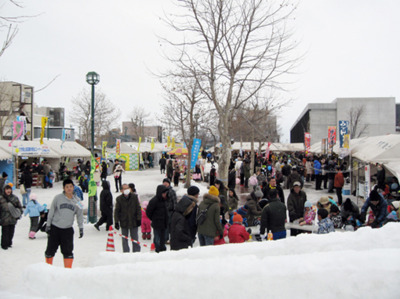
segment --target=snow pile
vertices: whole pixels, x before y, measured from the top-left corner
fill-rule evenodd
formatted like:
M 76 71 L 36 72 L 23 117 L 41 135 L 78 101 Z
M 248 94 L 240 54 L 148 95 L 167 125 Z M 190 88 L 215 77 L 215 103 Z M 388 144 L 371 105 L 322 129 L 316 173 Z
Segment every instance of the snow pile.
M 304 234 L 294 238 L 270 242 L 248 242 L 244 244 L 230 244 L 219 246 L 196 248 L 176 252 L 127 254 L 119 253 L 100 253 L 94 255 L 87 268 L 66 269 L 41 263 L 28 266 L 23 273 L 23 284 L 19 291 L 34 296 L 49 298 L 63 297 L 64 298 L 254 298 L 259 297 L 282 298 L 308 298 L 313 295 L 322 298 L 369 298 L 373 297 L 390 298 L 397 298 L 398 294 L 397 284 L 400 273 L 400 224 L 394 223 L 379 229 L 364 228 L 356 232 L 336 233 L 325 235 Z

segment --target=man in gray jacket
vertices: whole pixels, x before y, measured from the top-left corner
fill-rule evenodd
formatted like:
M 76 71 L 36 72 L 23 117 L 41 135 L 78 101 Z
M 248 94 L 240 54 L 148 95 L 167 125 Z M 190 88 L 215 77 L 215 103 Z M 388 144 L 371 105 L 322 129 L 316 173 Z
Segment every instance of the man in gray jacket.
M 73 228 L 74 218 L 76 216 L 80 231 L 79 238 L 83 238 L 83 213 L 82 209 L 79 205 L 79 199 L 74 194 L 74 185 L 72 180 L 66 179 L 63 183 L 64 192 L 54 197 L 48 216 L 46 230 L 48 234 L 48 241 L 45 253 L 46 263 L 51 264 L 53 263 L 53 258 L 59 246 L 61 247 L 61 251 L 64 257 L 64 264 L 65 268 L 71 268 L 73 260 L 73 238 L 74 232 Z

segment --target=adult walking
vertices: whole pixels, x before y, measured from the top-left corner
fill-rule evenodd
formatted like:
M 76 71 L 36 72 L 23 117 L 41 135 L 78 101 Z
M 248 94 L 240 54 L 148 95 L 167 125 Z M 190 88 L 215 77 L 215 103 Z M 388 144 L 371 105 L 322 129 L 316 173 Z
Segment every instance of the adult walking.
M 314 162 L 314 166 L 315 182 L 315 189 L 318 190 L 323 190 L 321 189 L 322 177 L 322 168 L 321 164 L 319 160 L 319 158 L 315 158 Z
M 102 188 L 103 188 L 100 194 L 100 205 L 101 217 L 98 221 L 94 226 L 97 230 L 101 230 L 98 228 L 104 223 L 106 223 L 106 230 L 108 231 L 110 227 L 113 223 L 113 198 L 112 194 L 110 190 L 110 182 L 103 179 L 102 184 Z
M 119 192 L 119 190 L 122 190 L 122 174 L 124 171 L 123 167 L 122 166 L 117 159 L 115 162 L 113 173 L 114 175 L 115 184 L 116 188 L 116 192 Z
M 334 179 L 334 188 L 335 188 L 339 206 L 343 205 L 342 204 L 342 191 L 344 184 L 344 177 L 342 172 L 340 168 L 340 166 L 336 166 L 336 173 Z
M 171 159 L 169 160 L 168 160 L 166 172 L 167 178 L 171 181 L 172 179 L 174 170 L 173 163 L 172 159 Z
M 153 228 L 154 233 L 154 237 L 155 251 L 158 253 L 166 250 L 165 241 L 166 230 L 168 225 L 168 215 L 166 202 L 167 198 L 168 188 L 163 185 L 158 185 L 157 188 L 156 195 L 149 202 L 146 212 L 146 214 L 152 222 L 151 224 Z
M 176 193 L 171 185 L 171 183 L 169 179 L 164 177 L 163 181 L 163 185 L 168 189 L 166 203 L 168 214 L 168 224 L 167 226 L 165 240 L 168 245 L 169 241 L 170 233 L 169 227 L 170 229 L 170 223 L 173 212 L 177 204 L 177 197 Z
M 166 166 L 167 160 L 166 162 L 165 156 L 162 156 L 159 161 L 160 170 L 161 174 L 165 173 Z
M 223 239 L 223 228 L 220 221 L 220 204 L 219 191 L 215 186 L 211 186 L 208 193 L 204 194 L 203 199 L 199 206 L 199 213 L 206 210 L 205 219 L 202 223 L 198 223 L 198 234 L 200 246 L 206 246 L 214 244 L 214 238 L 218 236 Z
M 303 217 L 304 215 L 304 207 L 306 200 L 307 202 L 307 197 L 305 192 L 301 190 L 301 183 L 299 182 L 294 182 L 293 187 L 288 197 L 287 203 L 287 207 L 289 212 L 289 216 L 290 222 L 293 222 Z M 296 229 L 291 229 L 291 236 L 295 236 L 302 232 Z
M 101 165 L 101 180 L 105 180 L 107 179 L 108 171 L 108 167 L 106 162 L 104 160 Z
M 118 231 L 121 227 L 121 232 L 125 237 L 129 237 L 137 242 L 132 241 L 132 252 L 140 252 L 141 246 L 137 243 L 138 239 L 138 229 L 141 225 L 141 219 L 142 217 L 140 204 L 138 198 L 136 194 L 131 192 L 128 184 L 122 184 L 122 194 L 116 198 L 116 202 L 114 214 L 115 227 Z M 122 242 L 123 252 L 129 252 L 130 250 L 127 238 L 122 238 Z
M 30 166 L 26 166 L 28 167 L 25 167 L 24 171 L 21 177 L 21 184 L 23 184 L 25 191 L 25 192 L 26 193 L 22 194 L 23 200 L 23 207 L 25 208 L 27 205 L 29 201 L 29 197 L 31 193 L 32 181 L 33 181 L 32 176 L 32 169 Z
M 74 245 L 73 240 L 74 232 L 73 225 L 75 216 L 76 216 L 79 228 L 79 238 L 83 238 L 83 211 L 79 204 L 79 199 L 74 194 L 74 184 L 72 180 L 68 179 L 63 181 L 63 193 L 55 196 L 52 203 L 47 219 L 46 231 L 48 234 L 48 238 L 47 247 L 45 253 L 46 263 L 52 264 L 54 256 L 60 245 L 64 260 L 64 268 L 72 268 L 73 258 L 73 251 Z
M 6 185 L 3 190 L 2 196 L 0 198 L 0 225 L 2 226 L 1 245 L 2 249 L 6 250 L 12 246 L 12 242 L 15 230 L 16 224 L 19 218 L 15 218 L 10 211 L 9 204 L 15 208 L 20 210 L 22 216 L 22 206 L 19 200 L 12 192 L 12 188 L 10 185 Z

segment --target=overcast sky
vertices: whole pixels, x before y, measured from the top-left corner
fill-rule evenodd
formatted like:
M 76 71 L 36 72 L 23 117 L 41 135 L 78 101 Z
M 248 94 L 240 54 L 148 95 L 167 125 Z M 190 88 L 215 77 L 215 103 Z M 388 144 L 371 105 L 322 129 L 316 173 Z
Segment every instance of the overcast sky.
M 0 15 L 35 15 L 19 25 L 19 32 L 13 44 L 0 59 L 0 79 L 31 85 L 38 89 L 45 85 L 56 76 L 60 75 L 55 82 L 46 89 L 35 94 L 35 102 L 40 106 L 57 106 L 66 108 L 67 116 L 66 125 L 70 125 L 68 115 L 73 112 L 70 102 L 83 88 L 90 89 L 84 78 L 87 72 L 95 71 L 101 75 L 101 82 L 97 85 L 122 112 L 120 121 L 127 120 L 129 113 L 134 106 L 143 106 L 148 112 L 158 112 L 162 98 L 158 79 L 148 71 L 160 69 L 165 63 L 161 55 L 160 44 L 156 35 L 168 34 L 159 18 L 163 14 L 163 10 L 168 12 L 173 7 L 168 0 L 40 0 L 28 1 L 19 0 L 25 7 L 17 10 L 8 4 L 0 5 Z M 293 99 L 293 103 L 280 112 L 279 124 L 282 128 L 282 142 L 289 142 L 290 128 L 308 103 L 330 102 L 339 97 L 364 97 L 387 96 L 395 97 L 398 103 L 400 96 L 400 0 L 301 0 L 295 15 L 295 39 L 299 41 L 298 53 L 305 53 L 297 75 L 292 78 L 295 82 L 283 98 Z

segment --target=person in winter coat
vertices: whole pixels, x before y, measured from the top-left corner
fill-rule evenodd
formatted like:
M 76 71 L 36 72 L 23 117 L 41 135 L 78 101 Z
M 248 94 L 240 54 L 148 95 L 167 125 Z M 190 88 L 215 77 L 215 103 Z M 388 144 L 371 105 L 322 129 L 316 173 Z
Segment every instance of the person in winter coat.
M 215 183 L 216 178 L 217 174 L 215 166 L 214 165 L 211 167 L 210 174 L 210 186 L 213 186 Z
M 122 174 L 124 171 L 124 170 L 121 164 L 120 165 L 118 160 L 115 161 L 114 169 L 113 173 L 115 182 L 116 192 L 119 192 L 120 189 L 122 192 Z
M 197 232 L 197 226 L 196 219 L 198 211 L 198 199 L 200 194 L 200 190 L 198 187 L 194 186 L 190 186 L 187 190 L 187 196 L 191 201 L 195 203 L 195 206 L 194 206 L 192 211 L 185 216 L 186 219 L 189 225 L 191 238 L 192 240 L 192 246 L 195 241 Z M 186 197 L 186 195 L 183 196 Z
M 188 197 L 184 195 L 177 204 L 171 218 L 170 231 L 171 239 L 170 244 L 171 250 L 178 250 L 191 247 L 192 246 L 193 238 L 191 233 L 191 229 L 188 222 L 186 217 L 192 213 L 197 203 L 193 201 Z
M 244 176 L 244 187 L 247 188 L 248 188 L 248 184 L 250 176 L 250 162 L 247 158 L 246 160 L 245 158 L 243 166 Z
M 110 190 L 110 182 L 103 179 L 102 184 L 102 188 L 103 188 L 100 194 L 100 205 L 101 217 L 98 221 L 94 226 L 97 230 L 101 230 L 98 228 L 104 223 L 106 223 L 106 231 L 108 231 L 110 227 L 113 223 L 113 198 L 112 194 Z
M 25 191 L 26 193 L 22 195 L 23 199 L 23 203 L 22 203 L 24 208 L 27 206 L 30 196 L 32 184 L 33 179 L 32 178 L 32 168 L 27 166 L 24 170 L 24 171 L 21 177 L 21 184 L 23 184 L 25 189 Z
M 239 199 L 234 189 L 229 189 L 228 194 L 228 204 L 229 208 L 228 212 L 231 213 L 238 208 Z
M 24 212 L 24 216 L 28 215 L 29 213 L 30 221 L 30 230 L 28 236 L 31 239 L 35 239 L 35 235 L 38 227 L 40 212 L 44 211 L 44 207 L 40 204 L 38 203 L 36 194 L 32 193 L 31 195 L 30 193 L 30 199 Z
M 233 223 L 229 229 L 228 235 L 229 241 L 229 243 L 243 243 L 248 240 L 250 236 L 249 231 L 251 232 L 251 230 L 246 231 L 245 227 L 242 224 L 243 220 L 242 216 L 238 214 L 235 211 L 233 218 L 232 217 Z
M 233 167 L 229 170 L 228 179 L 228 188 L 231 189 L 235 189 L 236 185 L 236 171 L 234 167 Z
M 142 239 L 145 240 L 151 240 L 151 221 L 147 216 L 146 212 L 149 201 L 145 201 L 141 204 L 142 210 L 142 216 L 141 225 Z
M 275 177 L 271 177 L 268 183 L 263 184 L 263 188 L 262 190 L 263 194 L 263 198 L 265 198 L 269 200 L 269 194 L 270 190 L 272 190 L 276 189 L 278 192 L 279 197 L 281 202 L 284 203 L 285 203 L 285 199 L 283 190 L 281 186 L 277 184 L 276 178 Z
M 329 214 L 327 210 L 322 208 L 323 209 L 318 209 L 318 218 L 319 222 L 318 223 L 319 227 L 317 233 L 320 234 L 325 234 L 333 232 L 335 232 L 334 225 L 330 218 L 328 216 Z
M 297 170 L 298 170 L 296 166 L 294 166 L 293 168 L 292 166 L 292 171 L 288 177 L 287 181 L 288 189 L 292 189 L 294 182 L 300 182 L 301 184 L 302 189 L 303 187 L 303 181 L 301 176 L 298 172 Z
M 370 207 L 372 211 L 375 219 L 371 225 L 371 227 L 376 228 L 381 227 L 386 218 L 388 214 L 388 204 L 387 202 L 379 192 L 375 189 L 371 191 L 369 196 L 361 209 L 360 221 L 364 223 L 366 218 L 366 214 L 368 210 Z
M 165 173 L 166 164 L 167 162 L 164 156 L 161 157 L 159 161 L 160 169 L 161 174 Z
M 225 225 L 227 222 L 225 218 L 225 214 L 228 212 L 229 208 L 228 203 L 226 198 L 227 196 L 227 191 L 222 181 L 218 179 L 218 180 L 215 181 L 215 186 L 218 190 L 219 191 L 220 205 L 220 215 L 222 219 L 222 225 Z
M 377 171 L 376 176 L 378 184 L 378 188 L 382 189 L 380 190 L 385 190 L 385 170 L 382 164 L 377 163 L 376 165 L 377 167 Z
M 132 252 L 139 252 L 141 248 L 139 244 L 137 243 L 138 239 L 138 229 L 141 225 L 141 209 L 138 197 L 135 193 L 132 193 L 130 189 L 128 184 L 122 184 L 122 194 L 116 198 L 116 205 L 115 203 L 114 217 L 115 227 L 118 231 L 121 226 L 121 232 L 123 236 L 130 237 L 136 242 L 132 241 Z M 129 252 L 130 250 L 127 239 L 122 237 L 122 242 L 123 252 Z
M 83 238 L 83 209 L 78 205 L 79 199 L 73 194 L 74 184 L 72 180 L 67 179 L 63 181 L 63 186 L 64 192 L 54 197 L 48 216 L 46 228 L 46 232 L 48 233 L 48 238 L 47 247 L 45 253 L 46 263 L 52 264 L 54 256 L 60 245 L 64 260 L 64 268 L 71 268 L 73 261 L 73 238 L 74 232 L 73 227 L 74 217 L 76 216 L 79 228 L 79 238 Z
M 337 205 L 332 205 L 329 215 L 329 217 L 334 225 L 334 228 L 338 228 L 338 229 L 342 228 L 343 224 L 341 214 L 340 216 L 340 211 Z
M 22 206 L 19 200 L 12 192 L 12 187 L 9 185 L 5 185 L 3 191 L 2 195 L 0 198 L 0 225 L 2 226 L 1 247 L 2 249 L 6 250 L 10 247 L 12 247 L 12 242 L 15 230 L 16 222 L 17 224 L 18 219 L 13 217 L 8 207 L 8 203 L 10 203 L 16 208 L 20 210 L 22 215 L 23 209 L 22 211 Z
M 198 224 L 198 234 L 200 246 L 214 245 L 214 239 L 216 236 L 220 236 L 220 238 L 223 238 L 223 229 L 222 225 L 220 221 L 220 204 L 219 191 L 215 186 L 211 186 L 208 193 L 204 194 L 203 199 L 199 206 L 199 213 L 207 209 L 205 221 Z
M 168 189 L 166 205 L 167 205 L 168 217 L 168 223 L 166 231 L 166 240 L 167 244 L 169 243 L 170 235 L 169 229 L 171 220 L 172 214 L 177 204 L 177 198 L 176 193 L 171 185 L 171 181 L 167 178 L 163 178 L 163 185 Z
M 174 169 L 173 165 L 173 161 L 170 159 L 169 161 L 168 159 L 167 168 L 167 177 L 171 182 L 173 175 Z
M 319 160 L 319 158 L 315 158 L 314 163 L 314 168 L 315 182 L 316 180 L 315 186 L 315 190 L 322 190 L 321 186 L 322 180 L 322 168 L 321 163 Z
M 156 195 L 149 202 L 146 212 L 148 218 L 152 221 L 152 225 L 154 234 L 154 238 L 155 250 L 158 253 L 162 251 L 166 251 L 165 240 L 166 231 L 168 224 L 168 214 L 166 201 L 167 201 L 168 188 L 163 185 L 158 185 L 157 188 Z
M 344 177 L 342 171 L 340 170 L 340 166 L 336 166 L 336 171 L 337 171 L 334 178 L 334 186 L 338 200 L 338 203 L 341 207 L 343 199 L 342 198 L 342 191 L 344 184 Z
M 329 200 L 331 199 L 327 196 L 322 196 L 317 203 L 317 208 L 320 209 L 322 208 L 325 209 L 330 213 L 331 206 L 334 204 L 336 205 L 336 202 Z
M 300 221 L 299 225 L 303 226 L 304 225 L 312 225 L 315 219 L 316 214 L 315 211 L 312 206 L 311 202 L 307 200 L 305 203 L 304 208 L 304 216 L 298 220 Z
M 293 186 L 287 200 L 287 205 L 289 214 L 289 218 L 290 222 L 293 222 L 303 217 L 304 211 L 304 207 L 305 203 L 307 200 L 307 196 L 305 192 L 301 190 L 301 183 L 299 182 L 294 182 Z M 295 236 L 302 232 L 296 229 L 291 229 L 291 236 Z
M 246 219 L 249 226 L 255 226 L 259 224 L 262 211 L 261 207 L 259 206 L 259 202 L 263 196 L 263 194 L 258 186 L 255 191 L 251 192 L 249 197 L 248 197 L 246 201 L 247 211 Z
M 346 198 L 346 199 L 341 207 L 341 212 L 342 220 L 345 226 L 347 225 L 351 225 L 355 228 L 357 223 L 357 219 L 359 219 L 360 213 L 359 208 L 350 198 Z
M 107 179 L 108 171 L 108 167 L 106 162 L 104 160 L 101 165 L 101 180 L 105 180 Z
M 3 171 L 2 176 L 0 179 L 0 191 L 3 190 L 7 180 L 8 176 L 8 175 L 5 171 L 4 173 Z
M 279 239 L 286 238 L 286 231 L 285 227 L 286 217 L 286 208 L 285 204 L 280 201 L 278 193 L 276 189 L 270 190 L 269 198 L 270 198 L 269 202 L 263 209 L 261 217 L 261 221 L 260 234 L 263 235 L 267 232 L 271 231 L 273 235 L 273 240 L 277 240 Z

